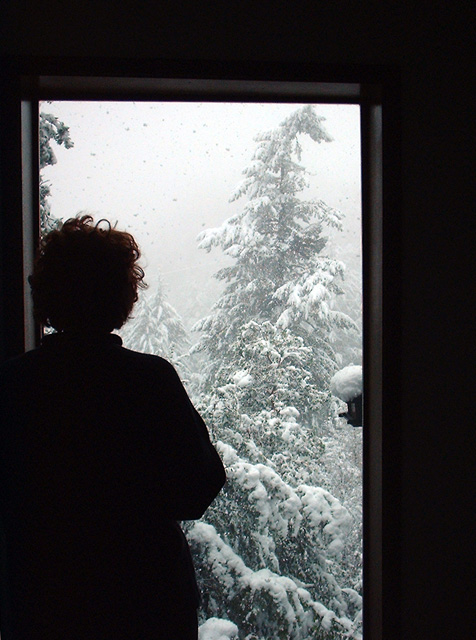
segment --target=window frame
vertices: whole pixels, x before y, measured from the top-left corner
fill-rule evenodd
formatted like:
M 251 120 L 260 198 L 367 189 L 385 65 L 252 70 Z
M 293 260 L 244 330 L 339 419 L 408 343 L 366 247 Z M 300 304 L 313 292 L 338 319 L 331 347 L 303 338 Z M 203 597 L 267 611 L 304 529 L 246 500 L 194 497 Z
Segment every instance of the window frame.
M 361 104 L 362 178 L 362 225 L 364 316 L 364 469 L 363 503 L 364 521 L 364 640 L 399 639 L 400 496 L 400 417 L 398 403 L 400 388 L 400 219 L 399 80 L 398 71 L 385 67 L 334 67 L 315 65 L 295 65 L 106 60 L 10 59 L 4 61 L 0 87 L 2 94 L 0 121 L 10 123 L 0 134 L 0 196 L 1 218 L 0 227 L 1 293 L 2 312 L 0 344 L 2 360 L 34 347 L 38 342 L 40 334 L 32 319 L 31 303 L 26 278 L 30 271 L 39 235 L 38 100 L 159 100 L 344 103 Z

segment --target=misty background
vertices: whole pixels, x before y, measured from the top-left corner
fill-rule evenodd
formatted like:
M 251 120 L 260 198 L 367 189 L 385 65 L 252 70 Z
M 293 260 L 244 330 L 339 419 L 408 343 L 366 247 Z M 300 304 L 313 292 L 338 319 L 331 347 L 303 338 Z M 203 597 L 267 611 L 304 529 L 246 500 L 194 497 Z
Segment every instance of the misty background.
M 91 213 L 96 220 L 103 218 L 134 235 L 142 251 L 141 263 L 146 273 L 146 280 L 153 288 L 160 278 L 168 300 L 180 314 L 187 328 L 208 312 L 223 286 L 212 276 L 228 259 L 217 249 L 209 253 L 198 249 L 196 239 L 199 231 L 217 226 L 245 205 L 244 199 L 229 203 L 230 198 L 243 178 L 242 172 L 250 163 L 257 144 L 253 139 L 258 133 L 273 129 L 301 105 L 268 103 L 127 102 L 59 101 L 40 104 L 42 112 L 54 114 L 68 126 L 74 148 L 54 147 L 57 164 L 43 168 L 42 174 L 51 186 L 51 215 L 64 220 L 80 212 Z M 302 140 L 303 151 L 301 163 L 310 173 L 308 189 L 300 195 L 305 199 L 318 198 L 344 214 L 343 231 L 329 231 L 330 241 L 326 251 L 344 262 L 347 268 L 346 287 L 353 287 L 352 295 L 362 295 L 354 289 L 361 286 L 361 251 L 360 110 L 358 105 L 323 105 L 316 105 L 317 114 L 326 117 L 325 128 L 333 138 L 333 142 L 317 144 L 307 138 Z

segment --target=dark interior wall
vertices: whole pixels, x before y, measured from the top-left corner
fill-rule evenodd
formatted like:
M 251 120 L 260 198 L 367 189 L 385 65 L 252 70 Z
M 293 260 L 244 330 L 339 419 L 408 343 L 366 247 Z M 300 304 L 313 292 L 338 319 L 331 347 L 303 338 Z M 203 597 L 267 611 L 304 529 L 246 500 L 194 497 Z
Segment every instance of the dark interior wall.
M 401 394 L 394 398 L 402 413 L 401 580 L 402 638 L 424 640 L 471 638 L 472 578 L 469 569 L 471 519 L 473 504 L 470 482 L 474 466 L 470 437 L 469 388 L 476 347 L 472 332 L 474 309 L 472 212 L 469 207 L 474 182 L 472 169 L 473 149 L 471 95 L 472 10 L 461 3 L 423 1 L 410 4 L 361 1 L 349 3 L 259 2 L 158 2 L 152 3 L 88 1 L 29 3 L 18 0 L 3 2 L 3 27 L 0 37 L 0 53 L 57 56 L 93 56 L 182 60 L 308 62 L 323 64 L 393 65 L 400 70 L 402 85 L 402 252 L 401 261 L 402 293 Z

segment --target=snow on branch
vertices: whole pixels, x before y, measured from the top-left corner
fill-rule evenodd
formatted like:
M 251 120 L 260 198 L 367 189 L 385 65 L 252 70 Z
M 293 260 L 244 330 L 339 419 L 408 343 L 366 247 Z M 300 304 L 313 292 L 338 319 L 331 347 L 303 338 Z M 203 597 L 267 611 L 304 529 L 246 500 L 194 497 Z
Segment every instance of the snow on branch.
M 269 467 L 263 464 L 253 464 L 245 461 L 239 457 L 233 447 L 222 442 L 218 442 L 216 446 L 227 468 L 228 482 L 236 482 L 247 490 L 249 502 L 254 506 L 258 513 L 258 522 L 261 530 L 268 526 L 272 529 L 276 530 L 284 537 L 288 536 L 289 525 L 292 524 L 292 535 L 297 535 L 302 518 L 300 513 L 301 501 L 295 491 L 281 479 L 279 475 Z
M 304 485 L 300 485 L 297 490 L 301 495 L 301 503 L 303 507 L 303 512 L 310 523 L 314 528 L 323 527 L 323 533 L 332 538 L 327 548 L 332 554 L 336 555 L 340 554 L 344 547 L 345 536 L 347 535 L 352 525 L 352 518 L 347 510 L 331 493 L 319 487 L 315 487 Z
M 258 511 L 258 522 L 260 529 L 270 528 L 276 530 L 283 537 L 287 537 L 291 524 L 291 535 L 296 537 L 304 521 L 318 533 L 324 533 L 324 543 L 332 555 L 338 555 L 344 547 L 345 538 L 352 524 L 352 518 L 340 501 L 324 488 L 301 485 L 294 489 L 288 484 L 272 469 L 267 465 L 250 463 L 240 458 L 232 446 L 219 441 L 216 446 L 227 469 L 227 475 L 229 483 L 236 482 L 246 489 L 249 501 Z
M 343 631 L 351 631 L 353 625 L 351 620 L 344 616 L 340 617 L 321 603 L 314 600 L 308 590 L 289 577 L 279 575 L 266 568 L 254 571 L 244 563 L 241 557 L 224 541 L 212 525 L 197 521 L 187 532 L 187 537 L 192 544 L 198 545 L 207 558 L 209 568 L 215 578 L 220 581 L 228 591 L 228 601 L 237 597 L 252 604 L 256 597 L 269 595 L 289 630 L 298 629 L 309 631 L 314 625 L 313 617 L 309 616 L 310 609 L 319 616 L 321 626 L 325 629 L 330 629 L 333 622 Z

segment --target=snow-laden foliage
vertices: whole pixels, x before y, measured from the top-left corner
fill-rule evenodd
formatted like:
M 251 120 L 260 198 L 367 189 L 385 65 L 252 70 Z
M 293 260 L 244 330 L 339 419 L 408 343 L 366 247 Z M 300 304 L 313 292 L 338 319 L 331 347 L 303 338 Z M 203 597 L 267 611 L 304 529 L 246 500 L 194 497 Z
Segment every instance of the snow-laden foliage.
M 143 290 L 139 291 L 139 299 L 133 309 L 132 315 L 121 330 L 121 335 L 125 347 L 133 349 L 140 352 L 158 355 L 172 362 L 179 370 L 183 377 L 188 371 L 185 357 L 189 347 L 188 338 L 180 316 L 171 304 L 167 302 L 160 280 L 155 290 L 152 294 Z
M 344 477 L 360 484 L 360 458 L 352 459 L 334 437 L 340 423 L 328 384 L 339 363 L 333 347 L 334 336 L 356 331 L 356 323 L 334 307 L 344 275 L 344 264 L 326 254 L 325 228 L 340 228 L 341 216 L 321 201 L 300 199 L 300 193 L 306 186 L 306 170 L 300 164 L 302 135 L 319 143 L 331 140 L 311 105 L 292 113 L 276 130 L 257 136 L 258 147 L 240 185 L 232 199 L 247 198 L 243 208 L 218 227 L 200 233 L 198 246 L 208 251 L 217 246 L 234 261 L 215 275 L 227 284 L 209 315 L 194 325 L 201 337 L 192 350 L 203 354 L 202 378 L 194 399 L 208 426 L 227 467 L 228 483 L 201 522 L 187 526 L 203 594 L 202 618 L 224 618 L 238 625 L 240 640 L 285 638 L 291 640 L 361 637 L 361 554 L 360 550 L 361 498 L 357 489 L 348 500 L 339 481 Z M 339 489 L 340 500 L 332 493 L 334 486 Z M 335 473 L 342 464 L 342 474 Z
M 312 474 L 316 460 L 324 449 L 315 424 L 318 416 L 322 414 L 329 398 L 329 392 L 320 391 L 313 381 L 312 370 L 314 354 L 312 348 L 305 345 L 303 338 L 292 334 L 289 330 L 280 329 L 268 321 L 261 323 L 250 321 L 243 326 L 229 351 L 230 359 L 223 362 L 216 375 L 213 389 L 200 395 L 198 402 L 199 409 L 217 437 L 230 443 L 243 455 L 256 462 L 262 462 L 277 470 L 285 477 L 291 477 L 296 481 L 318 481 Z
M 40 177 L 40 222 L 42 234 L 56 227 L 59 221 L 51 215 L 50 206 L 47 198 L 51 195 L 51 191 L 49 182 L 45 181 L 41 173 L 42 169 L 47 166 L 56 164 L 57 160 L 52 145 L 52 141 L 59 145 L 64 145 L 66 149 L 72 148 L 74 145 L 69 133 L 69 128 L 55 116 L 51 114 L 39 112 L 39 155 Z
M 228 283 L 210 315 L 197 323 L 194 328 L 204 334 L 195 348 L 226 359 L 230 348 L 242 327 L 248 320 L 262 321 L 267 320 L 304 338 L 316 356 L 313 374 L 316 383 L 324 387 L 335 367 L 335 356 L 329 336 L 336 327 L 348 329 L 355 326 L 349 317 L 333 309 L 334 298 L 339 292 L 344 268 L 342 263 L 325 255 L 323 251 L 326 245 L 325 228 L 341 226 L 341 215 L 320 200 L 302 200 L 298 195 L 307 185 L 307 170 L 298 163 L 301 156 L 300 135 L 306 135 L 318 143 L 331 141 L 312 105 L 308 105 L 288 117 L 277 129 L 257 136 L 258 146 L 250 166 L 244 170 L 245 178 L 231 200 L 248 197 L 242 210 L 226 220 L 221 227 L 204 231 L 198 237 L 199 247 L 208 250 L 217 245 L 227 255 L 235 259 L 234 264 L 220 270 L 215 277 Z M 213 356 L 210 360 L 211 373 L 216 370 L 218 359 Z
M 350 365 L 335 373 L 330 382 L 330 388 L 332 393 L 342 401 L 347 402 L 363 393 L 363 383 L 362 366 L 358 365 Z
M 186 533 L 196 556 L 200 556 L 199 575 L 203 585 L 204 603 L 208 615 L 225 615 L 239 624 L 240 637 L 277 638 L 361 637 L 359 632 L 361 597 L 353 588 L 341 589 L 333 575 L 333 565 L 338 563 L 353 521 L 346 509 L 329 492 L 318 487 L 303 485 L 293 488 L 267 465 L 250 463 L 240 458 L 231 446 L 218 442 L 217 447 L 227 468 L 228 480 L 225 490 L 206 515 L 209 523 L 199 522 L 190 526 Z

